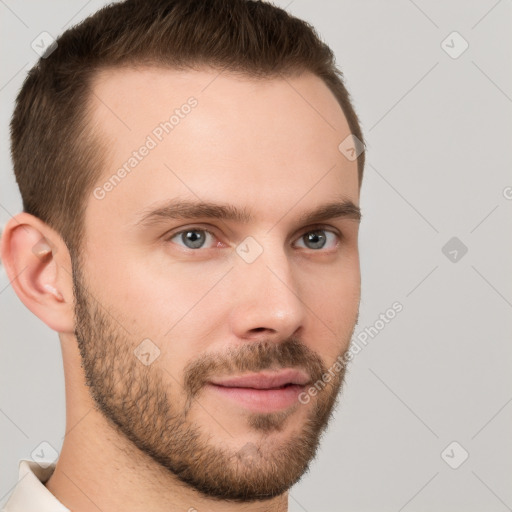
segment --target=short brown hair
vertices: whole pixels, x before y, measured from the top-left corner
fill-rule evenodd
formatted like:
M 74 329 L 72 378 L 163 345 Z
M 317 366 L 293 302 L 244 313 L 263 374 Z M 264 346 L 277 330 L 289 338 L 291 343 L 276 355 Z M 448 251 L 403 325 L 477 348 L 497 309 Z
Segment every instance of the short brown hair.
M 216 69 L 241 73 L 251 77 L 269 78 L 309 71 L 320 77 L 336 97 L 347 119 L 351 132 L 365 145 L 358 119 L 343 81 L 343 74 L 336 66 L 333 53 L 309 24 L 266 2 L 254 0 L 128 0 L 106 6 L 76 26 L 65 31 L 57 40 L 57 47 L 42 57 L 30 71 L 19 93 L 11 123 L 11 148 L 14 170 L 23 201 L 23 210 L 41 219 L 60 234 L 73 256 L 80 247 L 87 196 L 100 176 L 106 149 L 91 128 L 89 106 L 91 82 L 98 71 L 105 68 L 148 64 L 179 69 L 197 69 L 205 65 Z M 361 187 L 364 165 L 364 150 L 358 158 L 359 187 Z

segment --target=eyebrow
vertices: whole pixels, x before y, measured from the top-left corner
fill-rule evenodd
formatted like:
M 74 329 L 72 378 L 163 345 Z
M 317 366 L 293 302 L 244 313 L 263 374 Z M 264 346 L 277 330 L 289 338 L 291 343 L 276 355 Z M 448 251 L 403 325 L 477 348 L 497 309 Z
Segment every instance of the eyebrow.
M 143 211 L 134 225 L 148 227 L 169 219 L 186 220 L 205 218 L 225 220 L 245 224 L 251 222 L 252 218 L 250 213 L 245 207 L 240 208 L 233 205 L 204 201 L 179 200 L 175 201 L 171 200 L 153 209 Z M 346 218 L 360 222 L 362 217 L 361 209 L 349 199 L 342 199 L 323 204 L 301 214 L 298 220 L 302 223 L 314 223 L 336 218 Z

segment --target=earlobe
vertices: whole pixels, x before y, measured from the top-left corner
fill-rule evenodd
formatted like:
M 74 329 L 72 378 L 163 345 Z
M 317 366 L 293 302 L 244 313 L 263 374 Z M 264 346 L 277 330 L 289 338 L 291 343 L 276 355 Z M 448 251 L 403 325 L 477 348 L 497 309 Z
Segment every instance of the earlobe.
M 12 218 L 6 225 L 2 236 L 1 251 L 1 258 L 11 285 L 22 302 L 31 311 L 56 332 L 74 332 L 73 289 L 72 284 L 71 271 L 66 268 L 69 264 L 70 260 L 67 248 L 59 235 L 52 229 L 38 218 L 24 212 Z

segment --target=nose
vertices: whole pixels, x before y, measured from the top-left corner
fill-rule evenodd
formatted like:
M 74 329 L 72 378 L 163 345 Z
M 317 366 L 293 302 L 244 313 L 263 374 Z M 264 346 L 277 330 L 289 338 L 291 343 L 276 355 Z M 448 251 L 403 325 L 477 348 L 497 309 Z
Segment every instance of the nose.
M 296 334 L 304 325 L 307 308 L 301 295 L 300 285 L 297 274 L 283 248 L 271 250 L 266 248 L 260 256 L 250 264 L 241 259 L 237 262 L 232 273 L 233 292 L 233 306 L 230 313 L 230 322 L 232 331 L 238 339 L 251 340 L 271 339 L 284 340 Z

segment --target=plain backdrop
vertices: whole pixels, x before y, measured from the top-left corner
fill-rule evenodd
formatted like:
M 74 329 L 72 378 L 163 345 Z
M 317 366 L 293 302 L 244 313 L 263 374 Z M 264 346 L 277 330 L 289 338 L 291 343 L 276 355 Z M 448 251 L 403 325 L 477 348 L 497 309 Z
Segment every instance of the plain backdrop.
M 352 362 L 340 403 L 309 473 L 290 491 L 290 511 L 503 511 L 512 508 L 512 278 L 512 3 L 508 0 L 455 1 L 397 0 L 284 0 L 275 3 L 311 23 L 335 52 L 368 142 L 367 161 L 361 197 L 363 216 L 360 234 L 362 293 L 360 318 L 355 337 L 366 331 L 369 340 Z M 30 313 L 16 296 L 2 271 L 0 275 L 1 394 L 0 399 L 0 505 L 4 504 L 17 481 L 18 459 L 27 458 L 43 440 L 60 450 L 65 426 L 63 367 L 57 334 Z M 30 44 L 43 31 L 56 36 L 105 4 L 102 0 L 1 0 L 0 5 L 1 70 L 0 87 L 1 117 L 0 226 L 22 208 L 10 161 L 8 125 L 16 95 L 27 72 L 38 58 Z M 383 327 L 378 317 L 398 301 L 404 309 Z

